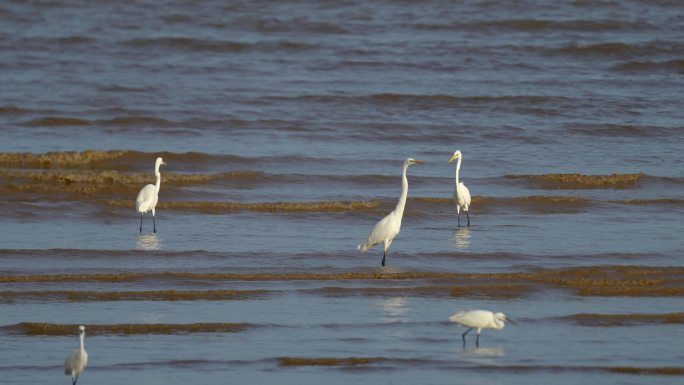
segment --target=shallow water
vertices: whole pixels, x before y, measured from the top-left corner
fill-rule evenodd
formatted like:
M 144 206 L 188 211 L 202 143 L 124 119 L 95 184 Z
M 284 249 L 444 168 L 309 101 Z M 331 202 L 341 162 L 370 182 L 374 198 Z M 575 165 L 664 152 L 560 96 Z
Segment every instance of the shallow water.
M 77 324 L 86 325 L 90 363 L 78 383 L 140 383 L 149 384 L 226 383 L 363 383 L 480 384 L 576 383 L 671 384 L 682 382 L 684 350 L 675 342 L 682 333 L 684 173 L 682 113 L 684 4 L 668 1 L 459 2 L 204 2 L 195 4 L 167 1 L 124 3 L 105 0 L 72 2 L 12 1 L 0 4 L 0 130 L 0 374 L 9 383 L 67 382 L 60 365 L 77 343 Z M 393 209 L 400 192 L 401 164 L 407 156 L 428 162 L 408 169 L 409 195 L 402 230 L 389 251 L 387 268 L 380 268 L 381 247 L 359 255 L 355 249 L 377 220 Z M 446 321 L 455 311 L 473 308 L 501 311 L 520 322 L 501 331 L 483 330 L 479 349 L 470 334 L 465 348 L 460 341 L 463 329 Z M 156 156 L 165 157 L 155 235 L 148 215 L 141 235 L 133 198 L 144 184 L 154 182 L 153 167 Z M 446 162 L 456 148 L 463 150 L 461 177 L 473 194 L 469 228 L 459 228 L 452 200 L 455 166 Z M 29 323 L 45 323 L 46 332 L 33 332 Z M 238 330 L 225 330 L 224 324 L 243 324 Z

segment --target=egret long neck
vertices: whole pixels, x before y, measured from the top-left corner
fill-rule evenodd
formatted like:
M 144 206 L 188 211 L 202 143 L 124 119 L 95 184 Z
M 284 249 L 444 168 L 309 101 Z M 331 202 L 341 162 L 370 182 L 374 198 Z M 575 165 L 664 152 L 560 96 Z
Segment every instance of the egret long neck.
M 158 163 L 155 168 L 156 183 L 155 186 L 157 192 L 159 192 L 160 189 L 161 177 L 159 170 L 160 165 Z
M 395 211 L 400 221 L 403 216 L 404 209 L 405 205 L 407 199 L 408 189 L 407 170 L 409 165 L 404 163 L 402 174 L 402 191 L 397 205 Z
M 455 174 L 455 183 L 457 187 L 459 183 L 459 173 L 461 165 L 461 161 L 462 159 L 459 155 L 457 162 L 457 164 Z
M 84 349 L 84 334 L 80 334 L 79 339 L 80 337 L 80 350 L 83 351 Z

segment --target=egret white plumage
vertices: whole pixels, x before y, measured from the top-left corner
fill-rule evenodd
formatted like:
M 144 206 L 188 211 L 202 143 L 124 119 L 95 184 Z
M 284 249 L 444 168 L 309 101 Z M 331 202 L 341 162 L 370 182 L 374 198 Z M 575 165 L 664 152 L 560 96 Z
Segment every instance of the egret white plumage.
M 505 322 L 509 322 L 515 325 L 516 323 L 510 319 L 504 314 L 499 312 L 495 313 L 485 310 L 471 310 L 454 314 L 449 319 L 449 321 L 469 327 L 462 335 L 463 343 L 464 347 L 466 343 L 465 336 L 475 327 L 477 330 L 476 346 L 479 346 L 479 337 L 482 329 L 493 329 L 500 330 L 504 328 Z
M 403 164 L 402 175 L 402 191 L 398 202 L 396 208 L 376 224 L 370 233 L 366 241 L 358 245 L 357 249 L 361 252 L 365 252 L 376 244 L 384 243 L 384 254 L 380 265 L 385 266 L 387 251 L 395 237 L 399 234 L 406 201 L 408 192 L 408 182 L 406 174 L 409 166 L 413 164 L 421 164 L 425 162 L 408 157 Z
M 143 214 L 149 211 L 152 211 L 153 225 L 153 230 L 155 234 L 156 232 L 155 210 L 158 200 L 158 194 L 160 189 L 161 177 L 159 169 L 161 165 L 166 165 L 162 158 L 158 157 L 155 162 L 155 168 L 156 184 L 148 184 L 141 189 L 136 200 L 136 211 L 140 213 L 141 217 L 140 228 L 140 234 L 142 231 Z
M 459 181 L 459 173 L 461 165 L 462 155 L 461 150 L 456 150 L 448 162 L 449 163 L 453 162 L 456 158 L 458 160 L 455 173 L 455 181 L 454 200 L 456 204 L 458 219 L 458 225 L 460 228 L 460 210 L 463 209 L 467 216 L 467 226 L 470 226 L 469 213 L 469 207 L 471 202 L 471 198 L 470 193 L 468 189 L 464 183 Z
M 79 334 L 80 344 L 79 348 L 75 349 L 65 360 L 64 365 L 64 369 L 65 375 L 72 375 L 72 385 L 76 385 L 79 376 L 87 366 L 88 357 L 87 353 L 84 348 L 85 327 L 82 324 L 79 328 Z

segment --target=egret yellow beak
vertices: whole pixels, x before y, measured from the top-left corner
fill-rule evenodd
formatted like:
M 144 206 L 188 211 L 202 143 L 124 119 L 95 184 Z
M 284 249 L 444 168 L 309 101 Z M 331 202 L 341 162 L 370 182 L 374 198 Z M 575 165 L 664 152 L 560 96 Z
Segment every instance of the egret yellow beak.
M 165 163 L 163 160 L 161 164 L 163 165 L 167 165 L 166 161 Z
M 506 321 L 512 324 L 517 326 L 518 325 L 517 322 L 516 322 L 511 319 L 507 317 L 506 316 Z
M 412 163 L 417 164 L 424 164 L 425 162 L 426 161 L 418 160 L 414 160 L 414 162 Z
M 457 157 L 458 159 L 458 154 L 454 154 L 449 160 L 448 163 L 449 163 L 453 162 Z

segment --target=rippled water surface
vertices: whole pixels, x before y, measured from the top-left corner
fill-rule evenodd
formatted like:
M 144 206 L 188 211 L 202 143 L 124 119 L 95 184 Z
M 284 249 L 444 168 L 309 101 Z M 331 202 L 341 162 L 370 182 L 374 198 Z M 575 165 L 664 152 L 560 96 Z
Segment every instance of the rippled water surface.
M 274 383 L 509 384 L 552 383 L 678 384 L 682 379 L 683 302 L 684 122 L 684 3 L 673 1 L 344 1 L 202 1 L 10 1 L 0 3 L 0 376 L 11 384 L 68 383 L 61 362 L 78 344 L 77 324 L 85 325 L 89 365 L 78 384 Z M 381 268 L 382 246 L 359 255 L 356 248 L 377 221 L 394 208 L 401 189 L 401 165 L 408 156 L 427 162 L 408 168 L 409 194 L 401 232 L 388 252 L 388 266 Z M 504 312 L 519 323 L 501 331 L 483 330 L 479 349 L 472 334 L 462 346 L 462 328 L 447 321 L 456 311 L 480 308 Z M 165 158 L 154 235 L 150 215 L 144 218 L 142 235 L 134 205 L 138 189 L 154 180 L 155 157 Z M 446 162 L 457 148 L 464 152 L 460 176 L 472 193 L 471 227 L 458 227 L 453 195 L 455 166 Z

